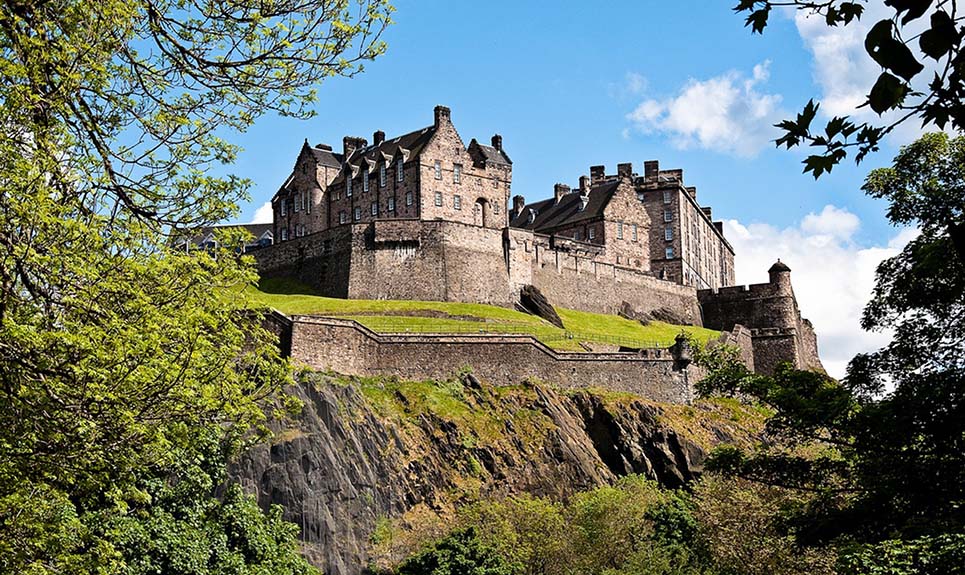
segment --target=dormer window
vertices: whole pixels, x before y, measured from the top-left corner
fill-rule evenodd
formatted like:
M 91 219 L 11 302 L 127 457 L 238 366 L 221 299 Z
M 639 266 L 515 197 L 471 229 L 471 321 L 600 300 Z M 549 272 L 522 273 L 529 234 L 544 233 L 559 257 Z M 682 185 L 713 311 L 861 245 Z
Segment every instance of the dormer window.
M 537 213 L 534 209 L 530 208 L 529 207 L 528 214 L 528 223 L 531 224 L 535 222 L 535 220 Z
M 404 163 L 402 158 L 398 158 L 396 165 L 396 178 L 397 182 L 404 182 L 404 174 L 403 165 Z
M 386 166 L 384 162 L 379 165 L 379 187 L 385 187 L 386 183 Z

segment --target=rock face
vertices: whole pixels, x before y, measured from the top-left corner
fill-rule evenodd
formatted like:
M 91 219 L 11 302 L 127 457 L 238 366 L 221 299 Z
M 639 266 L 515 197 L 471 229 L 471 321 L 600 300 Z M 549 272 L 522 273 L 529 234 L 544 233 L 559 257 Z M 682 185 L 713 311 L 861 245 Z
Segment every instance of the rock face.
M 531 285 L 525 285 L 521 288 L 520 299 L 520 303 L 524 309 L 530 313 L 546 320 L 560 328 L 564 327 L 563 322 L 553 307 L 539 289 Z
M 721 440 L 741 442 L 746 432 L 734 425 L 735 414 L 714 414 L 716 407 L 658 405 L 627 396 L 597 392 L 580 392 L 563 395 L 545 387 L 491 388 L 470 377 L 443 383 L 405 383 L 394 380 L 349 380 L 310 373 L 291 391 L 305 403 L 298 420 L 278 427 L 274 443 L 253 449 L 236 467 L 234 474 L 262 505 L 282 504 L 285 518 L 299 525 L 308 558 L 328 575 L 354 575 L 365 569 L 370 537 L 378 521 L 402 516 L 417 507 L 442 515 L 472 498 L 524 493 L 560 498 L 613 481 L 619 476 L 631 473 L 644 474 L 668 486 L 679 486 L 699 475 L 708 444 Z M 692 417 L 703 410 L 707 417 Z

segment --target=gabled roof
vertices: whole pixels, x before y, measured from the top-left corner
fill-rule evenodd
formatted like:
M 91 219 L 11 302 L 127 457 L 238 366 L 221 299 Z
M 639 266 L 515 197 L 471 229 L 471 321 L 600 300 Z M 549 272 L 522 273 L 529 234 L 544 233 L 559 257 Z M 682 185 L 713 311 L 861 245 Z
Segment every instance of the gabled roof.
M 310 147 L 311 153 L 319 164 L 324 166 L 337 168 L 341 165 L 343 156 L 341 154 L 337 154 L 331 151 L 329 146 L 328 149 L 317 147 Z
M 576 190 L 561 197 L 558 203 L 552 198 L 526 205 L 522 210 L 512 221 L 510 225 L 514 227 L 549 233 L 560 228 L 587 221 L 602 218 L 606 207 L 620 184 L 619 180 L 601 182 L 590 189 L 584 208 L 580 193 Z M 531 211 L 535 214 L 535 218 L 530 222 Z
M 260 240 L 266 233 L 269 237 L 273 236 L 273 223 L 252 223 L 250 224 L 222 224 L 197 228 L 190 230 L 185 230 L 173 241 L 177 245 L 182 245 L 185 240 L 194 245 L 200 245 L 208 241 L 213 237 L 216 230 L 223 229 L 243 229 L 247 231 L 254 237 L 254 241 Z
M 469 152 L 479 156 L 480 161 L 501 165 L 512 165 L 512 162 L 506 153 L 502 150 L 492 146 L 484 145 L 473 139 L 470 143 L 469 148 Z
M 425 128 L 411 132 L 395 138 L 387 139 L 380 144 L 374 144 L 354 151 L 348 159 L 348 163 L 353 169 L 353 173 L 357 173 L 357 169 L 365 162 L 370 166 L 374 166 L 383 161 L 395 160 L 401 152 L 405 162 L 419 156 L 436 131 L 434 125 Z M 344 170 L 331 183 L 335 184 L 344 180 Z

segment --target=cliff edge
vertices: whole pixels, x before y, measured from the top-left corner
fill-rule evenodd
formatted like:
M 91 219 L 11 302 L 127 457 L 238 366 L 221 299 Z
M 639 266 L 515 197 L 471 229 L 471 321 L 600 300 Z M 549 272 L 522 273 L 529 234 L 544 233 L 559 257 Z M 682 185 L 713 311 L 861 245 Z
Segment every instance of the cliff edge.
M 560 498 L 613 481 L 629 473 L 643 474 L 671 487 L 679 486 L 699 475 L 707 450 L 721 442 L 740 444 L 753 441 L 762 429 L 764 413 L 732 401 L 702 402 L 690 406 L 653 403 L 632 395 L 593 390 L 563 393 L 541 384 L 510 387 L 483 386 L 470 374 L 445 382 L 406 382 L 391 378 L 352 378 L 305 372 L 291 392 L 305 403 L 298 419 L 276 426 L 273 442 L 253 449 L 235 468 L 235 474 L 261 505 L 282 504 L 286 519 L 300 525 L 307 557 L 329 575 L 355 575 L 369 565 L 369 539 L 377 524 L 390 519 L 404 523 L 415 513 L 444 518 L 459 505 L 479 498 L 523 493 Z

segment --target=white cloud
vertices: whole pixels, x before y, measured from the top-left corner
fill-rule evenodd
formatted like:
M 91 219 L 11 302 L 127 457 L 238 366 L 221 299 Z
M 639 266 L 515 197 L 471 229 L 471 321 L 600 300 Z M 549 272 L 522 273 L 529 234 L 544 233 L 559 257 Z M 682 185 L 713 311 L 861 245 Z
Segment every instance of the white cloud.
M 706 80 L 690 79 L 675 97 L 661 100 L 649 99 L 642 102 L 627 117 L 635 128 L 644 133 L 659 133 L 667 135 L 675 147 L 682 149 L 698 147 L 743 157 L 754 157 L 779 135 L 773 125 L 787 114 L 780 109 L 781 95 L 761 93 L 759 86 L 767 82 L 769 75 L 769 61 L 754 67 L 751 76 L 733 70 Z
M 252 219 L 251 223 L 271 223 L 273 220 L 273 209 L 270 201 L 265 203 L 256 210 Z
M 855 354 L 879 349 L 890 340 L 890 333 L 867 333 L 860 328 L 861 313 L 872 292 L 876 267 L 884 259 L 896 255 L 917 232 L 913 230 L 901 230 L 884 245 L 860 246 L 851 239 L 860 226 L 860 218 L 845 209 L 828 205 L 819 213 L 809 213 L 798 225 L 782 229 L 755 223 L 745 225 L 735 220 L 725 221 L 725 234 L 737 252 L 736 271 L 738 284 L 762 283 L 767 281 L 767 269 L 779 258 L 791 267 L 793 287 L 803 316 L 811 320 L 817 333 L 820 355 L 825 367 L 832 376 L 843 377 L 848 362 Z
M 616 84 L 609 84 L 608 91 L 611 98 L 621 99 L 638 96 L 646 92 L 648 85 L 647 80 L 641 73 L 631 71 L 626 73 L 622 83 Z
M 877 21 L 893 16 L 894 10 L 879 3 L 867 3 L 861 19 L 846 26 L 828 27 L 823 16 L 813 14 L 806 10 L 797 10 L 793 16 L 798 32 L 812 56 L 812 70 L 814 79 L 820 88 L 821 113 L 826 117 L 850 115 L 855 120 L 883 124 L 898 119 L 898 111 L 889 112 L 880 117 L 868 107 L 860 108 L 883 69 L 867 54 L 864 44 L 866 34 Z M 910 119 L 899 127 L 887 137 L 894 144 L 899 145 L 911 142 L 923 133 L 920 121 Z M 927 58 L 921 61 L 927 68 L 914 79 L 913 87 L 919 90 L 926 90 L 936 68 L 934 61 Z M 928 18 L 921 18 L 910 25 L 902 32 L 905 37 L 914 37 L 928 25 Z M 929 130 L 938 129 L 932 125 Z

